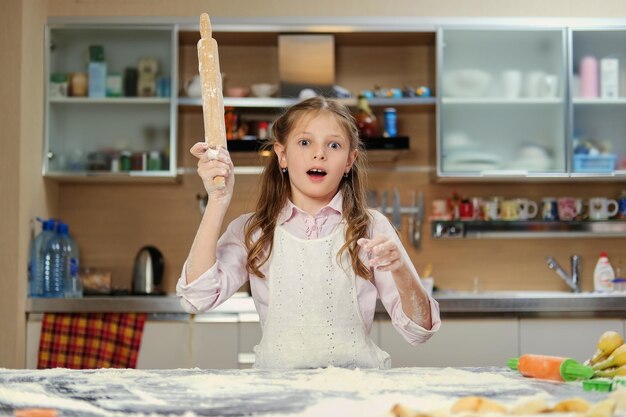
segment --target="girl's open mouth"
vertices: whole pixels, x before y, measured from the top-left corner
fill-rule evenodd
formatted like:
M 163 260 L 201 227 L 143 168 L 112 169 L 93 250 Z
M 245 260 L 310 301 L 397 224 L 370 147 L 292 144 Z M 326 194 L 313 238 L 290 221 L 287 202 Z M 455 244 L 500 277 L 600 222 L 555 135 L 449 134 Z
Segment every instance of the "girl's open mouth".
M 313 178 L 319 179 L 324 177 L 326 174 L 326 172 L 324 170 L 320 169 L 312 169 L 307 171 L 307 175 L 308 175 Z

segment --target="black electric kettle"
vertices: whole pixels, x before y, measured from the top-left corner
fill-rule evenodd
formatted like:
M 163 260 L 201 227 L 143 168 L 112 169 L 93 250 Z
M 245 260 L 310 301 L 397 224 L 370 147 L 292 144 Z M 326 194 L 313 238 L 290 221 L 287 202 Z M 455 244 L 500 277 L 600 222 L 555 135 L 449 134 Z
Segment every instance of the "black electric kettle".
M 156 248 L 152 246 L 146 246 L 141 248 L 136 256 L 135 261 L 134 272 L 132 284 L 132 293 L 138 295 L 163 295 L 162 283 L 164 267 L 164 259 L 162 253 Z

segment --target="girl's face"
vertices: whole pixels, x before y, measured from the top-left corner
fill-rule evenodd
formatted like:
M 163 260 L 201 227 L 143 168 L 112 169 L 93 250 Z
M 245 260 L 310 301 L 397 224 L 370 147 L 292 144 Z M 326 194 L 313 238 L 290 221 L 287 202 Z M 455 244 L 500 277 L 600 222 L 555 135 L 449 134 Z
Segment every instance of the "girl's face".
M 312 116 L 304 116 L 296 123 L 286 139 L 285 146 L 277 143 L 274 147 L 281 168 L 287 168 L 291 187 L 291 198 L 293 203 L 309 213 L 314 214 L 325 205 L 329 203 L 336 193 L 343 175 L 349 171 L 356 158 L 357 151 L 350 148 L 350 140 L 345 130 L 332 114 L 320 113 Z

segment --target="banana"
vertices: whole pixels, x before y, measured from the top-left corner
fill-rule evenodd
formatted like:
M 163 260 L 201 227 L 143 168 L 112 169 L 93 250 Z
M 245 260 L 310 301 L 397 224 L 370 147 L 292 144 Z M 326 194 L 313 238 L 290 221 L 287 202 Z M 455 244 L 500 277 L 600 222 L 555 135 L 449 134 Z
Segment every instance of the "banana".
M 602 361 L 597 363 L 592 366 L 594 370 L 601 370 L 612 367 L 620 367 L 626 364 L 626 345 L 622 344 L 610 354 L 608 358 Z
M 596 370 L 594 373 L 594 377 L 597 377 L 612 378 L 616 376 L 626 376 L 626 365 L 621 365 L 623 366 L 609 368 L 602 370 Z
M 624 340 L 620 334 L 614 331 L 607 331 L 602 334 L 598 340 L 597 345 L 597 350 L 589 361 L 589 365 L 593 365 L 606 359 L 612 352 L 620 346 L 624 344 Z

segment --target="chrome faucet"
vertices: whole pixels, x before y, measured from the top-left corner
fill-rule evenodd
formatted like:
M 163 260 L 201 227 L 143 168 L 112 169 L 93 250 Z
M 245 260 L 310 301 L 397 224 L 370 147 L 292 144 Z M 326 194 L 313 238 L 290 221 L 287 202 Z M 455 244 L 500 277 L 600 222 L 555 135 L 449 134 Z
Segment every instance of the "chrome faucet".
M 570 288 L 572 292 L 580 292 L 579 280 L 579 276 L 580 256 L 576 255 L 571 255 L 571 276 L 567 274 L 563 268 L 557 263 L 555 259 L 549 256 L 546 259 L 548 267 L 556 272 L 565 282 Z

